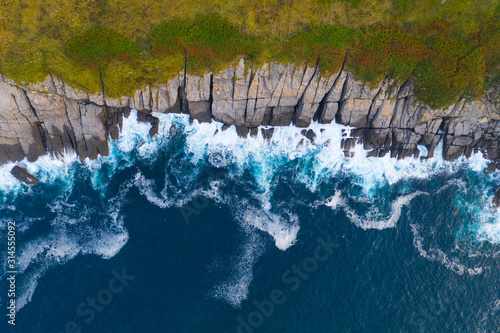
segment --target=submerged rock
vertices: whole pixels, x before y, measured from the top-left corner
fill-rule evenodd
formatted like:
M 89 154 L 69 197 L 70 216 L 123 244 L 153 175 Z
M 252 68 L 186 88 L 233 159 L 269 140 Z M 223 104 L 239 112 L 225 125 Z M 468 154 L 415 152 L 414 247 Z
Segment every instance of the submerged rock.
M 39 183 L 39 181 L 36 177 L 32 175 L 25 169 L 19 166 L 14 166 L 10 172 L 15 178 L 24 183 L 28 185 L 35 185 Z
M 493 201 L 493 208 L 498 210 L 500 206 L 500 186 L 494 196 Z

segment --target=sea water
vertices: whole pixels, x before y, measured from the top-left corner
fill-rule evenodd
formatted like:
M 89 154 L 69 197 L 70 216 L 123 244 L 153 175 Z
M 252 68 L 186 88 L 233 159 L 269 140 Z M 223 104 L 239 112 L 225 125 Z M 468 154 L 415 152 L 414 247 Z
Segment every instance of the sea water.
M 317 134 L 313 142 L 305 139 L 298 127 L 278 127 L 268 142 L 259 131 L 257 137 L 239 138 L 233 126 L 223 131 L 221 123 L 190 123 L 187 115 L 155 114 L 160 120 L 159 133 L 151 139 L 148 134 L 151 125 L 137 122 L 136 111 L 124 120 L 119 141 L 110 141 L 110 155 L 82 163 L 70 152 L 59 158 L 43 156 L 33 163 L 18 163 L 42 181 L 33 187 L 22 185 L 9 172 L 13 164 L 0 167 L 0 276 L 1 332 L 435 332 L 500 332 L 500 216 L 490 204 L 500 182 L 499 174 L 486 172 L 487 161 L 479 154 L 452 162 L 442 160 L 440 144 L 433 159 L 368 158 L 361 145 L 354 146 L 352 158 L 345 158 L 340 146 L 343 133 L 350 134 L 350 127 L 314 123 L 309 127 Z M 8 325 L 7 232 L 10 220 L 16 223 L 16 326 Z M 426 147 L 419 147 L 425 157 Z

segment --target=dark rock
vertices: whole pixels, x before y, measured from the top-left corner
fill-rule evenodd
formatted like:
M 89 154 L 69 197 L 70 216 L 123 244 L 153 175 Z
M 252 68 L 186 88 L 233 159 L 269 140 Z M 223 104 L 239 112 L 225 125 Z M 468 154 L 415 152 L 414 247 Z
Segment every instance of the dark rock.
M 316 136 L 315 132 L 312 130 L 311 129 L 307 130 L 303 129 L 305 130 L 301 130 L 301 134 L 306 137 L 309 141 L 314 142 L 314 139 Z
M 341 140 L 341 148 L 345 150 L 343 151 L 349 151 L 355 146 L 358 139 L 356 138 L 347 138 Z
M 403 159 L 407 157 L 413 156 L 417 150 L 417 143 L 421 140 L 421 135 L 417 134 L 412 130 L 408 129 L 400 129 L 396 128 L 398 129 L 393 129 L 393 134 L 391 148 L 391 157 L 396 157 L 399 159 Z
M 272 109 L 272 116 L 269 125 L 274 126 L 287 126 L 291 124 L 294 115 L 295 109 L 294 107 L 280 106 L 277 107 Z
M 236 131 L 239 137 L 246 138 L 248 136 L 249 132 L 249 127 L 241 126 L 236 126 Z
M 131 108 L 129 107 L 127 107 L 123 109 L 123 117 L 127 118 L 129 117 L 131 112 Z
M 105 107 L 106 115 L 106 128 L 109 134 L 111 135 L 112 139 L 117 140 L 119 137 L 119 126 L 121 127 L 123 115 L 124 113 L 123 108 L 113 107 L 107 106 Z
M 487 172 L 490 173 L 494 172 L 496 169 L 496 164 L 494 163 L 490 163 L 487 168 Z
M 159 119 L 153 116 L 151 122 L 152 126 L 149 132 L 149 136 L 152 138 L 153 137 L 158 133 L 159 127 Z
M 9 157 L 5 151 L 4 150 L 2 146 L 0 146 L 0 165 L 4 164 L 8 162 L 9 162 Z
M 389 154 L 389 150 L 387 149 L 381 149 L 378 156 L 381 157 L 383 157 L 387 155 L 388 152 Z
M 468 136 L 455 136 L 447 134 L 444 136 L 443 155 L 445 160 L 454 160 L 458 158 L 466 153 L 466 148 L 470 146 L 473 142 L 473 138 Z
M 308 138 L 311 142 L 314 142 L 314 140 L 316 136 L 315 132 L 313 130 L 309 129 L 309 131 L 308 129 L 305 135 L 307 139 Z
M 274 128 L 261 128 L 261 132 L 263 137 L 266 141 L 269 141 L 272 137 L 274 133 Z
M 222 127 L 222 131 L 226 131 L 230 126 L 231 125 L 224 124 Z
M 158 132 L 159 124 L 159 119 L 155 117 L 150 113 L 137 112 L 137 118 L 139 122 L 146 122 L 151 124 L 152 126 L 149 132 L 149 134 L 151 138 L 155 136 Z
M 500 206 L 500 186 L 494 196 L 493 201 L 493 207 L 496 209 L 498 209 Z
M 258 133 L 258 127 L 252 127 L 250 130 L 250 136 L 253 137 L 257 137 Z
M 39 183 L 39 180 L 34 176 L 27 172 L 27 170 L 19 166 L 14 166 L 11 170 L 10 172 L 15 178 L 24 183 L 28 185 L 35 185 Z
M 211 122 L 212 118 L 211 109 L 211 103 L 208 101 L 200 101 L 196 102 L 190 102 L 188 103 L 189 107 L 189 112 L 191 120 L 197 119 L 200 122 Z

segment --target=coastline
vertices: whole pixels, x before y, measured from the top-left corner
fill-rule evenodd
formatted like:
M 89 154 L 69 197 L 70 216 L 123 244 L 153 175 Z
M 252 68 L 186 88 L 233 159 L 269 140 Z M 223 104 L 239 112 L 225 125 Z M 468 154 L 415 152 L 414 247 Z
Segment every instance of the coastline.
M 347 157 L 354 142 L 361 142 L 369 156 L 383 157 L 387 154 L 395 158 L 419 157 L 418 145 L 425 146 L 429 157 L 433 156 L 436 146 L 443 139 L 443 159 L 450 160 L 480 152 L 492 163 L 488 170 L 493 172 L 500 159 L 500 114 L 500 90 L 489 90 L 477 101 L 460 100 L 449 107 L 434 109 L 415 100 L 412 80 L 400 83 L 385 79 L 374 89 L 354 79 L 353 74 L 343 69 L 331 76 L 322 76 L 317 67 L 297 66 L 290 64 L 268 63 L 257 69 L 247 68 L 242 58 L 239 64 L 217 73 L 208 72 L 202 77 L 183 73 L 163 84 L 148 86 L 136 91 L 133 98 L 123 97 L 119 99 L 109 98 L 102 93 L 89 95 L 71 87 L 55 77 L 49 75 L 43 83 L 21 87 L 2 75 L 0 82 L 0 133 L 0 164 L 24 160 L 33 161 L 46 153 L 60 157 L 66 152 L 74 151 L 81 161 L 109 155 L 108 138 L 118 139 L 123 120 L 133 109 L 138 111 L 138 121 L 151 124 L 150 137 L 158 132 L 158 119 L 152 113 L 188 113 L 191 121 L 208 122 L 214 120 L 227 125 L 235 125 L 239 136 L 256 135 L 259 126 L 266 137 L 272 136 L 273 127 L 289 125 L 306 128 L 314 121 L 324 124 L 333 122 L 354 128 L 350 137 L 340 143 Z M 311 141 L 317 133 L 302 133 Z

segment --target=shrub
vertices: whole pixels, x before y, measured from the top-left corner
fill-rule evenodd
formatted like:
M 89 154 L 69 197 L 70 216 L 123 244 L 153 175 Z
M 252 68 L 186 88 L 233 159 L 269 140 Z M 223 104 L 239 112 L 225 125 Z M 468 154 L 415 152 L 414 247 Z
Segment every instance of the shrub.
M 76 62 L 87 66 L 92 69 L 102 69 L 112 61 L 117 60 L 124 62 L 128 62 L 137 58 L 139 54 L 139 49 L 135 44 L 120 34 L 114 31 L 105 29 L 93 28 L 81 35 L 70 39 L 66 44 L 66 50 L 69 57 Z
M 345 53 L 353 42 L 356 35 L 356 30 L 350 28 L 338 26 L 319 26 L 303 31 L 292 37 L 284 44 L 283 52 L 285 57 L 296 63 L 300 63 L 305 62 L 309 64 L 315 63 L 319 60 L 319 66 L 322 72 L 326 74 L 336 72 L 340 69 L 345 57 Z
M 217 15 L 199 15 L 193 21 L 187 20 L 173 20 L 168 22 L 153 29 L 150 38 L 152 49 L 155 57 L 173 55 L 180 53 L 185 53 L 190 71 L 198 72 L 207 69 L 216 69 L 235 60 L 240 56 L 246 56 L 251 59 L 254 59 L 259 51 L 258 41 L 243 34 L 226 20 Z

